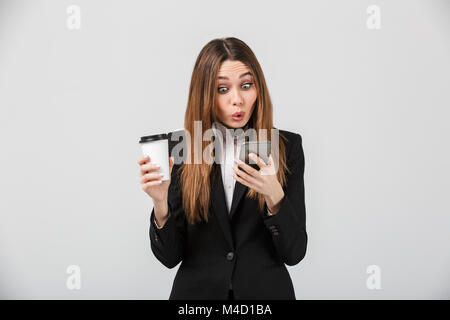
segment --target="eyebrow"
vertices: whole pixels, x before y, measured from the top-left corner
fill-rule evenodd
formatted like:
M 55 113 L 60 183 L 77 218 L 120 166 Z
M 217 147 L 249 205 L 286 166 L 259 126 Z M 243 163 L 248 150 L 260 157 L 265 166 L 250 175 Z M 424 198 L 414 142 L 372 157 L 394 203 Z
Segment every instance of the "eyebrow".
M 247 75 L 248 75 L 252 76 L 251 72 L 247 72 L 245 73 L 240 75 L 239 78 L 241 78 Z M 220 76 L 217 78 L 220 79 L 229 80 L 229 79 L 228 77 Z

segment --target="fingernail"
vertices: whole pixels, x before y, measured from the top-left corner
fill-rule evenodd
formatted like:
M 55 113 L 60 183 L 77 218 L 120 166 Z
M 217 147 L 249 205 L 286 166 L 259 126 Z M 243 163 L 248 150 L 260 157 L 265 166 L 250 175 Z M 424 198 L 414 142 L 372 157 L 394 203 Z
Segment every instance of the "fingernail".
M 158 168 L 160 168 L 160 165 L 158 164 L 154 165 Z
M 235 158 L 234 161 L 236 163 L 240 163 L 240 161 L 239 160 Z
M 254 159 L 255 158 L 255 154 L 254 153 L 250 153 L 249 156 L 250 158 Z
M 164 173 L 160 173 L 159 175 L 160 177 L 164 176 Z

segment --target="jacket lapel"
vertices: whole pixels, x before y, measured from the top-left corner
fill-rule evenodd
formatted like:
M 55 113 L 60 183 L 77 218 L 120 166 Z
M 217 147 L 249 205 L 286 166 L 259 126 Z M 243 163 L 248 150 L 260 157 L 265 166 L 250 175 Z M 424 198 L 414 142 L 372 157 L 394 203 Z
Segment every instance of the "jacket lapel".
M 226 204 L 225 193 L 223 185 L 222 177 L 220 165 L 214 164 L 213 167 L 214 181 L 211 188 L 212 206 L 215 214 L 226 239 L 232 249 L 234 250 L 234 242 L 232 236 L 230 218 L 228 214 Z
M 226 239 L 232 249 L 234 249 L 234 243 L 232 235 L 231 225 L 231 221 L 236 211 L 238 205 L 244 195 L 248 189 L 248 187 L 236 181 L 235 185 L 230 213 L 227 212 L 225 193 L 223 183 L 220 164 L 213 163 L 213 174 L 215 175 L 214 182 L 211 188 L 212 206 L 223 232 Z
M 243 196 L 246 192 L 248 189 L 248 187 L 236 181 L 232 200 L 232 203 L 229 216 L 232 220 L 237 207 Z

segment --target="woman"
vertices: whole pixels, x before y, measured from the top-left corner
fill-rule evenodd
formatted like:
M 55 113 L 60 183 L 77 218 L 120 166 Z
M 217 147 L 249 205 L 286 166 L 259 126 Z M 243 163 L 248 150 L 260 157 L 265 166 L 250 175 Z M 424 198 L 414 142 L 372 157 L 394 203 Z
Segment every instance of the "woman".
M 149 233 L 152 251 L 158 260 L 168 268 L 172 268 L 181 263 L 174 280 L 169 299 L 295 299 L 294 288 L 285 264 L 291 266 L 298 264 L 305 256 L 307 244 L 304 192 L 304 158 L 301 135 L 279 129 L 279 143 L 272 143 L 272 152 L 267 164 L 259 157 L 255 158 L 256 168 L 237 160 L 245 130 L 253 129 L 257 131 L 274 129 L 272 117 L 272 105 L 262 70 L 254 54 L 244 42 L 235 38 L 213 39 L 201 51 L 194 66 L 185 116 L 184 132 L 194 136 L 194 121 L 200 121 L 202 133 L 210 129 L 214 131 L 214 142 L 224 146 L 208 151 L 211 145 L 201 139 L 201 152 L 220 161 L 186 162 L 187 156 L 194 160 L 195 139 L 185 139 L 181 165 L 176 164 L 173 155 L 169 159 L 171 179 L 161 182 L 157 166 L 147 157 L 140 158 L 142 188 L 153 200 Z M 168 149 L 171 155 L 174 146 L 171 142 Z M 265 140 L 273 140 L 272 136 L 268 134 Z M 223 139 L 228 134 L 235 139 Z

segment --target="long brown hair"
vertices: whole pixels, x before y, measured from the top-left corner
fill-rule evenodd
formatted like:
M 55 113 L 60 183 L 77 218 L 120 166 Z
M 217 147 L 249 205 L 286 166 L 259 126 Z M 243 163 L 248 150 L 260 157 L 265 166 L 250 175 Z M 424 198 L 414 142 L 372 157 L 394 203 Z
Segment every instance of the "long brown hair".
M 212 128 L 212 124 L 217 118 L 217 109 L 216 98 L 218 84 L 217 80 L 220 64 L 226 60 L 239 61 L 245 64 L 251 71 L 254 78 L 257 91 L 257 96 L 251 117 L 246 126 L 255 129 L 259 138 L 259 129 L 264 129 L 270 133 L 273 128 L 273 111 L 272 104 L 261 67 L 251 49 L 242 41 L 236 38 L 231 37 L 227 38 L 214 39 L 204 46 L 198 56 L 192 74 L 184 123 L 184 129 L 192 134 L 194 130 L 194 121 L 201 121 L 202 137 L 205 131 Z M 180 167 L 183 205 L 187 220 L 191 224 L 204 219 L 207 223 L 210 201 L 211 175 L 213 164 L 202 160 L 200 164 L 184 162 Z M 289 173 L 286 162 L 284 136 L 279 132 L 279 150 L 277 150 L 279 167 L 277 171 L 277 179 L 283 187 L 286 183 L 286 169 Z M 249 188 L 246 198 L 257 199 L 260 211 L 264 209 L 264 196 Z M 186 143 L 187 156 L 193 159 L 195 139 L 191 139 L 190 143 Z M 201 155 L 208 146 L 209 142 L 202 139 Z M 268 133 L 267 140 L 271 139 Z

